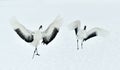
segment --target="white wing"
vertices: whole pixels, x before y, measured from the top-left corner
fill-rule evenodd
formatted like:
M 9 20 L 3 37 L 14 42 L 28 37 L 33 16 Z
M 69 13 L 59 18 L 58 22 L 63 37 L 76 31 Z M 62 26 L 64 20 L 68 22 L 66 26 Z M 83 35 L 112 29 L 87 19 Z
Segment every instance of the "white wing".
M 62 18 L 59 16 L 56 17 L 56 18 L 49 26 L 43 33 L 43 39 L 42 43 L 48 44 L 50 42 L 54 39 L 59 31 L 59 29 L 61 26 L 62 22 Z
M 80 21 L 81 20 L 77 20 L 75 21 L 68 25 L 68 26 L 70 30 L 75 30 L 75 34 L 77 35 L 80 28 L 80 24 L 81 26 Z
M 68 25 L 68 27 L 70 30 L 74 30 L 76 28 L 80 28 L 81 24 L 80 25 L 80 20 L 76 20 L 74 21 Z
M 15 31 L 21 38 L 27 42 L 32 42 L 33 41 L 33 37 L 32 32 L 28 30 L 21 24 L 15 19 L 17 18 L 12 18 L 10 22 L 12 26 Z
M 87 32 L 87 37 L 84 39 L 87 40 L 93 37 L 100 36 L 106 36 L 108 32 L 106 30 L 99 28 L 95 27 L 97 28 L 93 28 Z

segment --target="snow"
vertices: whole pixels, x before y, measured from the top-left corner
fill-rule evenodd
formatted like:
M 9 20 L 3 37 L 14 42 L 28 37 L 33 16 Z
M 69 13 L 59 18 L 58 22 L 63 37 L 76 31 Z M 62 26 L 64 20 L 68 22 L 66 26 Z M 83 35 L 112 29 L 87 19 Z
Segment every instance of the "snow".
M 103 0 L 99 1 L 95 0 L 43 0 L 0 0 L 0 33 L 0 43 L 0 70 L 119 70 L 120 68 L 120 38 L 119 39 L 120 34 L 119 29 L 120 31 L 120 19 L 119 21 L 120 15 L 120 4 L 119 0 Z M 64 18 L 64 22 L 59 33 L 53 41 L 48 45 L 47 46 L 40 44 L 38 49 L 41 56 L 40 57 L 36 56 L 33 60 L 32 56 L 34 49 L 34 47 L 33 47 L 22 40 L 14 31 L 10 24 L 10 19 L 14 16 L 26 27 L 31 30 L 35 30 L 38 29 L 41 24 L 43 25 L 43 29 L 46 29 L 48 26 L 55 18 L 55 17 L 59 15 L 60 15 Z M 81 20 L 81 27 L 83 28 L 84 25 L 87 25 L 88 30 L 94 27 L 99 27 L 105 29 L 109 31 L 109 35 L 105 37 L 99 37 L 93 38 L 85 42 L 84 41 L 83 49 L 81 49 L 77 51 L 77 47 L 75 34 L 74 31 L 70 31 L 67 27 L 70 23 L 74 21 L 75 20 Z

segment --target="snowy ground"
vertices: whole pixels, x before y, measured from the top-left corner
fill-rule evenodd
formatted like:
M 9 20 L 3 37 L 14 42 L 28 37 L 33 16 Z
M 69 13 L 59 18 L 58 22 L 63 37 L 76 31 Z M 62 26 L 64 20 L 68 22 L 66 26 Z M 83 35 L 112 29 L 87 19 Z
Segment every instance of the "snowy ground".
M 98 1 L 94 0 L 43 0 L 0 0 L 0 43 L 0 70 L 120 70 L 120 37 L 119 39 L 120 34 L 119 29 L 120 31 L 120 1 L 118 0 L 102 0 Z M 47 27 L 55 18 L 55 17 L 59 15 L 60 15 L 64 18 L 64 22 L 59 33 L 55 39 L 48 45 L 47 46 L 43 45 L 39 45 L 39 46 L 38 50 L 41 55 L 40 57 L 36 56 L 32 61 L 32 56 L 34 49 L 35 48 L 26 43 L 15 33 L 10 25 L 9 21 L 11 17 L 15 16 L 24 26 L 31 30 L 37 30 L 42 23 L 44 29 L 48 28 Z M 94 27 L 99 27 L 105 29 L 109 31 L 109 35 L 103 38 L 104 37 L 99 37 L 93 38 L 89 40 L 84 43 L 84 49 L 79 49 L 81 50 L 77 51 L 76 42 L 76 38 L 74 32 L 75 31 L 71 31 L 70 32 L 66 25 L 77 19 L 81 20 L 82 26 L 87 25 L 88 29 L 88 30 Z

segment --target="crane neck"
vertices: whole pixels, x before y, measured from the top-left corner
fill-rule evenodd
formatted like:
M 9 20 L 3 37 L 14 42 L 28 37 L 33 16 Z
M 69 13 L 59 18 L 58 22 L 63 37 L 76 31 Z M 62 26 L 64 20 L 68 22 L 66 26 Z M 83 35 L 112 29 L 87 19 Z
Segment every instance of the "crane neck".
M 86 30 L 86 26 L 84 26 L 84 30 Z

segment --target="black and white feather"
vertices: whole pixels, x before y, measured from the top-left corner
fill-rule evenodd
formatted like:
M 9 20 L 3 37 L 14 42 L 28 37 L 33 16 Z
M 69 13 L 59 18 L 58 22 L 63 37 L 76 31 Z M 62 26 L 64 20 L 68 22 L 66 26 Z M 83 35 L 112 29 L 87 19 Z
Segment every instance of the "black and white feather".
M 92 30 L 86 31 L 86 26 L 84 26 L 84 29 L 81 29 L 80 25 L 81 27 L 81 25 L 79 20 L 77 20 L 73 22 L 69 25 L 69 29 L 74 30 L 77 38 L 77 49 L 79 49 L 79 47 L 78 42 L 80 38 L 81 42 L 81 48 L 84 48 L 82 46 L 84 41 L 86 41 L 90 39 L 91 38 L 98 36 L 106 36 L 107 33 L 109 33 L 105 30 L 97 27 L 90 29 Z
M 42 33 L 43 39 L 42 43 L 47 44 L 51 42 L 56 36 L 59 31 L 62 21 L 62 18 L 58 17 L 51 23 L 53 24 L 50 24 L 48 28 L 44 31 Z
M 27 29 L 14 18 L 11 19 L 11 24 L 13 27 L 13 28 L 18 35 L 25 41 L 29 43 L 33 41 L 34 39 L 34 37 L 31 31 Z
M 31 31 L 27 29 L 21 24 L 20 24 L 16 18 L 12 18 L 11 20 L 11 24 L 14 30 L 20 37 L 21 38 L 26 42 L 29 43 L 31 43 L 35 48 L 33 55 L 33 59 L 34 57 L 35 52 L 37 56 L 38 54 L 39 56 L 37 49 L 37 48 L 39 44 L 40 40 L 42 40 L 42 43 L 47 45 L 48 44 L 56 37 L 60 29 L 62 22 L 62 18 L 59 16 L 57 16 L 54 21 L 50 24 L 48 28 L 44 31 L 40 30 L 42 29 L 42 25 L 40 26 L 38 30 L 34 31 Z

